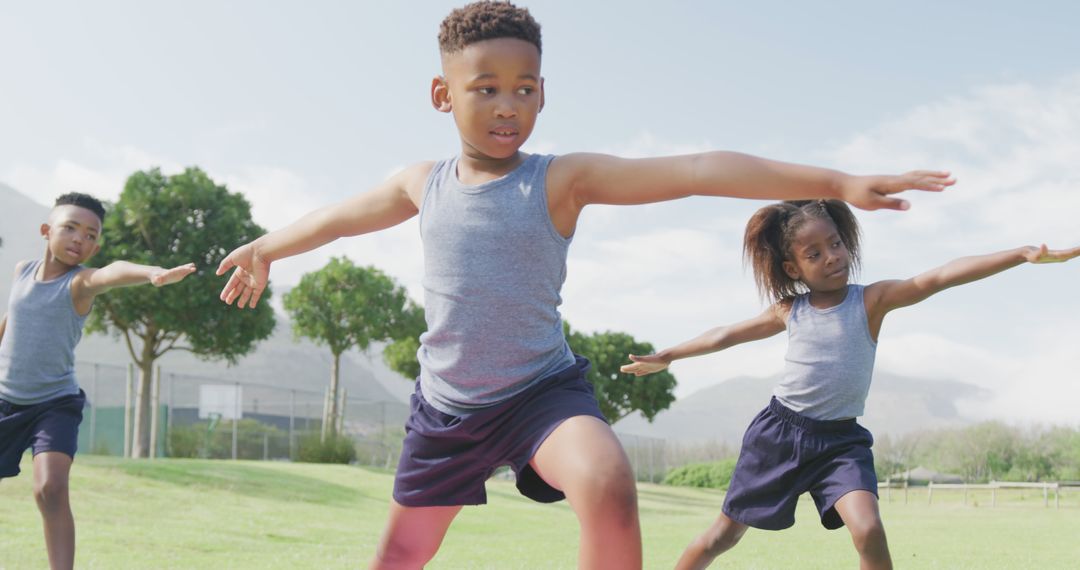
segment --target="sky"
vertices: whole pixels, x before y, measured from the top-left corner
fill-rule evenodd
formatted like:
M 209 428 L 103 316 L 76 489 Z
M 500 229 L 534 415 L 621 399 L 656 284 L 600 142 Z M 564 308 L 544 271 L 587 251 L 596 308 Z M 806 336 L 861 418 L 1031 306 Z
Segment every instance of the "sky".
M 863 282 L 909 277 L 958 257 L 1044 243 L 1061 248 L 1080 245 L 1080 36 L 1075 31 L 1080 5 L 1066 2 L 920 2 L 524 2 L 543 27 L 546 106 L 525 151 L 546 153 L 601 152 L 633 157 L 731 150 L 865 174 L 893 173 L 926 168 L 951 170 L 960 182 L 944 194 L 910 193 L 908 212 L 857 212 L 865 234 Z M 194 164 L 251 201 L 255 220 L 268 229 L 281 228 L 305 212 L 365 191 L 411 162 L 449 157 L 460 149 L 452 119 L 431 109 L 427 88 L 439 69 L 436 36 L 439 22 L 458 2 L 34 2 L 0 1 L 0 180 L 45 205 L 62 192 L 78 190 L 115 200 L 130 173 L 157 166 L 172 174 Z M 561 312 L 576 330 L 627 332 L 659 348 L 758 314 L 763 308 L 740 256 L 742 230 L 749 216 L 766 202 L 692 197 L 669 203 L 629 207 L 590 206 L 583 213 L 571 250 Z M 1077 425 L 1080 400 L 1079 262 L 1049 266 L 1025 266 L 949 291 L 887 317 L 879 341 L 877 370 L 922 378 L 966 381 L 992 391 L 993 396 L 961 404 L 968 418 Z M 420 243 L 415 219 L 383 232 L 337 242 L 273 266 L 272 285 L 287 288 L 337 254 L 383 269 L 422 301 Z M 673 365 L 680 397 L 734 376 L 770 376 L 782 370 L 785 339 L 781 336 Z

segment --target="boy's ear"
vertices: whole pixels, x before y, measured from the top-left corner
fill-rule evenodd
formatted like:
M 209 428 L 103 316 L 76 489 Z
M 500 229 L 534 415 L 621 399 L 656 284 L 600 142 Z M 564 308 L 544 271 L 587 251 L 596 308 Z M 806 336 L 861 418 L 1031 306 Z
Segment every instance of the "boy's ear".
M 542 76 L 540 79 L 540 105 L 538 111 L 539 113 L 543 110 L 546 100 L 545 96 L 544 83 L 544 79 Z
M 431 86 L 431 101 L 434 108 L 438 111 L 448 113 L 452 111 L 452 104 L 450 98 L 449 88 L 443 76 L 437 76 L 433 78 Z
M 42 223 L 40 227 L 40 233 L 47 241 L 48 237 L 48 233 L 50 229 L 50 225 L 47 223 Z
M 789 261 L 784 261 L 782 264 L 785 272 L 790 278 L 797 281 L 801 278 L 797 267 L 793 262 Z

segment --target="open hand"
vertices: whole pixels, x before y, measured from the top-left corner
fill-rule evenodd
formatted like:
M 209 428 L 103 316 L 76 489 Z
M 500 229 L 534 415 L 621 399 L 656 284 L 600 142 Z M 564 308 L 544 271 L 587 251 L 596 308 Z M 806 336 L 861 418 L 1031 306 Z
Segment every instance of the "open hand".
M 1080 247 L 1076 247 L 1064 250 L 1049 250 L 1045 243 L 1040 247 L 1029 246 L 1025 249 L 1024 256 L 1029 263 L 1055 263 L 1064 262 L 1080 256 Z
M 669 363 L 655 354 L 642 356 L 630 354 L 629 358 L 634 363 L 621 366 L 620 371 L 624 373 L 634 374 L 636 376 L 641 376 L 657 372 L 668 368 Z
M 233 250 L 219 265 L 215 274 L 223 276 L 231 267 L 235 269 L 219 296 L 221 300 L 230 305 L 238 298 L 237 307 L 242 308 L 246 307 L 255 308 L 268 282 L 270 264 L 257 255 L 253 247 L 250 243 Z
M 907 210 L 910 206 L 906 200 L 890 197 L 890 195 L 909 190 L 918 190 L 939 192 L 956 182 L 947 171 L 929 171 L 919 170 L 900 175 L 866 176 L 851 176 L 841 186 L 841 199 L 861 209 L 868 210 L 886 209 Z
M 152 274 L 150 278 L 150 283 L 155 286 L 159 287 L 179 282 L 192 273 L 197 270 L 193 262 L 168 269 L 163 269 Z

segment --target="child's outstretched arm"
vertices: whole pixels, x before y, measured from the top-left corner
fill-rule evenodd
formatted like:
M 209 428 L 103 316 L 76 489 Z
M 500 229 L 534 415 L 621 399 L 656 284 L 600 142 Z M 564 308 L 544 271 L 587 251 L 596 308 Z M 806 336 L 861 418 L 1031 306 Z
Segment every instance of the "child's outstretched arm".
M 234 250 L 220 264 L 215 273 L 222 275 L 230 269 L 236 268 L 220 294 L 220 299 L 229 305 L 238 299 L 237 306 L 254 308 L 268 283 L 270 265 L 273 261 L 306 252 L 339 238 L 373 232 L 394 226 L 417 214 L 424 182 L 434 163 L 421 163 L 408 168 L 395 175 L 371 191 L 358 195 L 343 202 L 315 210 L 286 227 L 267 234 Z
M 863 209 L 907 209 L 908 202 L 890 196 L 906 190 L 941 191 L 955 182 L 946 171 L 914 171 L 900 175 L 856 176 L 833 170 L 769 160 L 740 153 L 718 151 L 691 155 L 638 159 L 627 159 L 597 154 L 569 154 L 559 159 L 575 204 L 580 208 L 588 204 L 609 204 L 624 205 L 656 202 L 696 195 L 781 200 L 827 198 L 841 199 Z
M 628 355 L 632 363 L 620 367 L 620 371 L 640 376 L 657 372 L 666 369 L 674 360 L 702 355 L 722 350 L 739 344 L 768 338 L 785 330 L 787 314 L 790 310 L 790 303 L 781 302 L 771 306 L 758 316 L 729 326 L 713 328 L 692 339 L 650 355 Z
M 178 282 L 195 271 L 195 265 L 191 263 L 167 269 L 160 267 L 137 264 L 125 261 L 115 261 L 101 268 L 91 268 L 81 271 L 72 281 L 73 297 L 92 298 L 113 288 L 144 284 L 149 284 L 159 287 Z
M 1080 247 L 1063 250 L 1049 250 L 1045 244 L 1040 247 L 1026 246 L 990 254 L 959 258 L 907 280 L 893 280 L 876 282 L 866 287 L 865 300 L 872 334 L 875 339 L 885 314 L 893 310 L 918 303 L 937 293 L 949 288 L 982 279 L 1025 263 L 1050 263 L 1063 262 L 1080 256 Z

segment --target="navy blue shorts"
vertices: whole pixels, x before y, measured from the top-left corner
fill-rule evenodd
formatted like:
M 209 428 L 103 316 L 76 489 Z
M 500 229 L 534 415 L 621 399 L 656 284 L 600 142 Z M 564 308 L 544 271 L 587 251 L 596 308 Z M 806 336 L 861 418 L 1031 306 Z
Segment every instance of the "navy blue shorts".
M 549 485 L 529 466 L 529 462 L 545 439 L 565 420 L 577 416 L 592 416 L 605 421 L 597 403 L 592 385 L 585 378 L 590 366 L 587 359 L 577 356 L 575 364 L 539 382 L 508 400 L 463 416 L 450 415 L 433 408 L 423 397 L 419 380 L 411 399 L 411 413 L 405 425 L 406 433 L 395 479 L 393 498 L 399 504 L 412 507 L 474 505 L 487 503 L 485 482 L 499 466 L 509 465 L 517 475 L 517 487 L 522 495 L 538 502 L 547 503 L 562 500 L 566 495 Z
M 81 391 L 77 394 L 64 396 L 36 404 L 18 405 L 0 399 L 0 478 L 13 477 L 20 473 L 19 463 L 25 450 L 31 448 L 33 455 L 48 451 L 64 453 L 74 458 L 77 449 L 78 431 L 86 401 L 85 392 Z
M 877 480 L 871 448 L 873 441 L 872 434 L 853 419 L 833 421 L 813 420 L 788 409 L 773 398 L 768 406 L 753 419 L 744 437 L 742 447 L 723 506 L 723 512 L 732 519 L 755 528 L 770 530 L 780 530 L 792 526 L 798 497 L 808 491 L 815 501 L 823 527 L 835 530 L 845 525 L 835 508 L 836 501 L 850 491 L 865 490 L 877 494 Z

